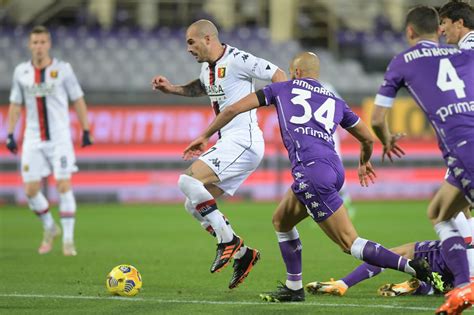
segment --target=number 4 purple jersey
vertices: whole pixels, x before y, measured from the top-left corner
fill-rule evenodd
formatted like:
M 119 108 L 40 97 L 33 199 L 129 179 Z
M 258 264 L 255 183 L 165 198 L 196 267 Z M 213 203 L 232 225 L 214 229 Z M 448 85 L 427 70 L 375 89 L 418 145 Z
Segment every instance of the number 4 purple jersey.
M 391 107 L 397 92 L 401 87 L 406 87 L 426 115 L 436 132 L 440 148 L 444 156 L 462 141 L 474 140 L 474 51 L 468 50 L 462 51 L 449 46 L 441 46 L 434 42 L 421 40 L 418 44 L 395 56 L 389 65 L 385 74 L 384 83 L 380 88 L 375 101 L 376 106 Z
M 305 78 L 270 84 L 263 88 L 266 105 L 274 104 L 276 106 L 282 138 L 293 167 L 300 163 L 320 157 L 326 157 L 335 155 L 333 136 L 338 124 L 345 129 L 355 126 L 359 121 L 359 117 L 353 113 L 343 100 L 335 97 L 333 93 L 326 89 L 315 79 Z
M 436 131 L 439 146 L 443 154 L 443 158 L 455 180 L 449 182 L 463 191 L 469 202 L 474 203 L 474 57 L 474 50 L 461 50 L 447 46 L 441 46 L 434 42 L 421 40 L 418 44 L 394 57 L 386 71 L 384 83 L 380 88 L 375 100 L 376 105 L 384 107 L 391 107 L 397 92 L 401 87 L 406 87 L 423 111 Z

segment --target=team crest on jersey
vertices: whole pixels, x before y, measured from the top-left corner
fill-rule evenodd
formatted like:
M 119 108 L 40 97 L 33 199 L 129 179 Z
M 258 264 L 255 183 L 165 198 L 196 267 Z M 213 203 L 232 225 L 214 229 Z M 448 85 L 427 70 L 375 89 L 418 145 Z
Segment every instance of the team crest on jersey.
M 217 72 L 218 74 L 218 78 L 224 78 L 226 73 L 226 67 L 220 67 Z
M 30 165 L 26 164 L 23 166 L 23 171 L 26 172 L 30 171 L 29 170 L 29 166 Z
M 58 71 L 56 70 L 52 70 L 50 73 L 50 77 L 53 78 L 57 78 L 58 76 Z

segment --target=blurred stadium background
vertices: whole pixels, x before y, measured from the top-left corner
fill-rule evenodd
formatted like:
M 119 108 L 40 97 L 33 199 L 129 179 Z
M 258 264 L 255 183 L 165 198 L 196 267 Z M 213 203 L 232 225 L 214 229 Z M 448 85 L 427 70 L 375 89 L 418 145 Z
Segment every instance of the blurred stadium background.
M 181 160 L 181 151 L 206 125 L 213 117 L 207 97 L 189 98 L 170 96 L 151 91 L 150 81 L 155 74 L 163 74 L 176 84 L 187 83 L 198 76 L 200 65 L 186 52 L 185 27 L 199 18 L 211 19 L 219 28 L 222 41 L 269 60 L 286 70 L 291 57 L 304 49 L 318 53 L 322 60 L 322 79 L 332 84 L 343 98 L 368 122 L 373 98 L 383 78 L 383 72 L 392 56 L 406 47 L 403 34 L 403 17 L 408 8 L 416 4 L 442 5 L 446 0 L 129 0 L 0 0 L 0 193 L 0 204 L 26 202 L 19 171 L 19 157 L 9 153 L 5 146 L 9 89 L 14 66 L 28 59 L 27 36 L 32 25 L 43 24 L 52 31 L 53 45 L 51 55 L 71 63 L 85 92 L 95 145 L 85 149 L 77 148 L 76 153 L 80 172 L 73 178 L 74 190 L 79 201 L 111 202 L 173 202 L 183 200 L 176 183 L 179 174 L 189 163 Z M 359 146 L 341 131 L 343 160 L 347 170 L 347 189 L 354 199 L 426 199 L 436 189 L 444 175 L 444 167 L 431 129 L 411 99 L 401 96 L 390 116 L 393 130 L 407 132 L 407 138 L 401 143 L 408 156 L 392 165 L 380 162 L 380 146 L 376 147 L 374 159 L 379 181 L 368 189 L 360 189 L 356 176 Z M 276 115 L 272 110 L 260 110 L 260 125 L 266 137 L 266 156 L 258 171 L 253 174 L 236 194 L 235 199 L 275 200 L 283 194 L 291 180 L 285 151 L 281 144 Z M 71 110 L 73 134 L 77 141 L 80 136 L 80 128 Z M 48 181 L 47 193 L 50 200 L 57 200 L 57 195 L 52 181 Z M 16 139 L 21 140 L 22 120 L 16 131 Z

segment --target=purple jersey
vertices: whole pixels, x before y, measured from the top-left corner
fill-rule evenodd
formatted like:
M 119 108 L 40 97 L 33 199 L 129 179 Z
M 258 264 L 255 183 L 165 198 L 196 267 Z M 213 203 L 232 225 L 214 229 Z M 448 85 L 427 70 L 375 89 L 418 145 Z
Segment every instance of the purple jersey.
M 434 42 L 422 40 L 416 45 L 399 54 L 392 59 L 385 74 L 384 83 L 380 88 L 375 101 L 376 106 L 391 107 L 397 92 L 400 88 L 405 87 L 417 102 L 426 115 L 436 132 L 439 145 L 444 157 L 464 141 L 474 141 L 474 51 L 462 51 L 449 46 L 441 46 Z
M 447 46 L 441 46 L 434 42 L 424 40 L 393 58 L 385 74 L 385 79 L 375 99 L 375 104 L 384 107 L 391 107 L 397 92 L 401 87 L 406 87 L 422 109 L 436 131 L 439 146 L 451 175 L 446 181 L 461 189 L 469 202 L 474 205 L 474 160 L 472 156 L 474 149 L 474 50 L 461 50 Z
M 277 107 L 277 111 L 282 138 L 293 167 L 297 165 L 319 157 L 326 157 L 335 155 L 333 136 L 338 124 L 345 129 L 355 126 L 359 121 L 359 117 L 354 113 L 350 109 L 342 99 L 335 97 L 333 93 L 323 87 L 317 80 L 306 78 L 270 84 L 263 88 L 267 105 L 273 104 Z
M 344 170 L 340 159 L 335 151 L 333 138 L 332 136 L 338 124 L 345 128 L 353 127 L 360 121 L 359 117 L 351 111 L 345 102 L 326 89 L 317 80 L 307 78 L 270 84 L 263 89 L 266 105 L 276 104 L 282 138 L 291 162 L 294 181 L 291 188 L 299 201 L 304 204 L 315 221 L 320 222 L 325 220 L 341 207 L 343 202 L 338 193 L 344 182 Z

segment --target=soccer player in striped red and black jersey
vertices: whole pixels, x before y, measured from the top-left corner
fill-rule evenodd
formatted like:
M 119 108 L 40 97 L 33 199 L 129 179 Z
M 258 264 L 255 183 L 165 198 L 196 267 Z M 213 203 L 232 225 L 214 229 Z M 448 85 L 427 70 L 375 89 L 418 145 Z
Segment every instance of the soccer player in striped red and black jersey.
M 9 105 L 7 147 L 12 153 L 16 153 L 18 148 L 13 134 L 23 106 L 26 108 L 26 125 L 23 140 L 21 163 L 21 172 L 30 209 L 36 213 L 42 221 L 44 230 L 44 237 L 38 252 L 44 255 L 52 250 L 53 239 L 60 235 L 61 231 L 58 225 L 54 221 L 49 210 L 49 205 L 48 201 L 41 191 L 41 179 L 53 173 L 56 180 L 59 197 L 59 208 L 63 233 L 63 253 L 67 256 L 73 256 L 77 254 L 74 244 L 74 231 L 76 207 L 76 202 L 71 187 L 71 174 L 77 170 L 70 129 L 69 106 L 70 101 L 74 106 L 83 131 L 82 146 L 92 145 L 92 140 L 89 133 L 89 125 L 87 117 L 87 107 L 84 99 L 84 95 L 70 64 L 60 60 L 50 57 L 49 52 L 51 45 L 51 36 L 47 28 L 40 26 L 35 26 L 29 34 L 29 48 L 31 52 L 31 60 L 19 64 L 14 71 Z

